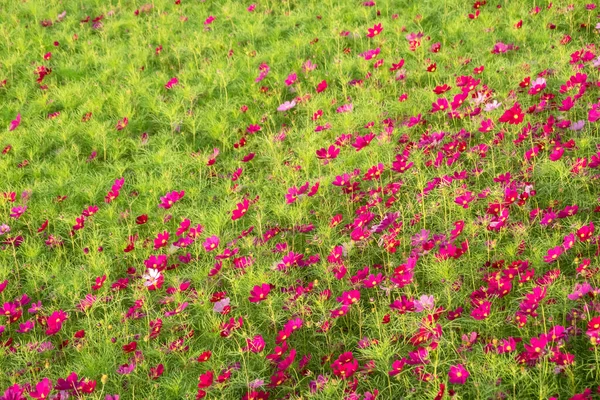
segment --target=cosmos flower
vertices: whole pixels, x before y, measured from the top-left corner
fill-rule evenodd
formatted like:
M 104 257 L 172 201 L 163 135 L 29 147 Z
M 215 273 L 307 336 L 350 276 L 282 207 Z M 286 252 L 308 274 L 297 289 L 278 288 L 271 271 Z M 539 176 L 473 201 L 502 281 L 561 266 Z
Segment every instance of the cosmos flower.
M 287 101 L 281 104 L 277 109 L 278 111 L 283 112 L 287 111 L 295 107 L 296 106 L 296 102 L 293 100 L 291 101 Z

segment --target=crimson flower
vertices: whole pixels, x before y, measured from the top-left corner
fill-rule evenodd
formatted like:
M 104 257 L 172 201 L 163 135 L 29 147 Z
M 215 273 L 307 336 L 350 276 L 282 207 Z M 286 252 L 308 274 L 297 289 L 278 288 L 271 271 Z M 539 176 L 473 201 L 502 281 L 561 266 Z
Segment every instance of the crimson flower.
M 523 121 L 525 114 L 522 112 L 520 104 L 517 101 L 510 109 L 506 110 L 502 116 L 500 117 L 499 122 L 507 123 L 512 124 L 519 124 Z

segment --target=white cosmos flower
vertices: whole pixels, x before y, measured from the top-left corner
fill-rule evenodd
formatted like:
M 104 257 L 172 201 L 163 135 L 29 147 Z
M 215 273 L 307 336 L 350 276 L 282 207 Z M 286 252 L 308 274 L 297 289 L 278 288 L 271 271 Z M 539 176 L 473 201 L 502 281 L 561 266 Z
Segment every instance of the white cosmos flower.
M 143 284 L 148 287 L 157 284 L 160 277 L 161 277 L 161 273 L 158 269 L 148 268 L 146 273 L 142 277 L 147 281 Z

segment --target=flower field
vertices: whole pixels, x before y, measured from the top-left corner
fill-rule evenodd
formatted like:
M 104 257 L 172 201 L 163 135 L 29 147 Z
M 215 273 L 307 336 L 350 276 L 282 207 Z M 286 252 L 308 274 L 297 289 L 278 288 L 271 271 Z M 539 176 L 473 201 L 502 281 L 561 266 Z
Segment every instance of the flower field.
M 51 399 L 241 399 L 245 400 L 286 399 L 600 399 L 600 200 L 600 4 L 578 1 L 342 0 L 155 0 L 148 3 L 129 0 L 21 0 L 0 4 L 0 235 L 0 400 Z

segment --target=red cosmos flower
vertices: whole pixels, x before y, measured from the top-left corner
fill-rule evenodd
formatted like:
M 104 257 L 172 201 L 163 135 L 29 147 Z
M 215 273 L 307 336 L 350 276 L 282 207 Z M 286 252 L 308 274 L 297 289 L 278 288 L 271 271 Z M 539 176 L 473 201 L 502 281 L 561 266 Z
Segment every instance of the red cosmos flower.
M 41 83 L 45 77 L 45 76 L 49 75 L 52 71 L 52 69 L 46 67 L 42 65 L 42 66 L 37 67 L 35 73 L 38 74 L 38 77 L 36 81 L 39 83 Z
M 212 371 L 210 371 L 210 370 L 199 376 L 199 379 L 198 388 L 201 389 L 209 387 L 212 385 L 214 379 L 214 375 Z
M 245 394 L 242 398 L 242 400 L 268 400 L 269 396 L 269 392 L 261 391 L 249 391 L 249 392 Z
M 381 23 L 374 25 L 373 28 L 368 28 L 368 30 L 367 37 L 371 38 L 376 36 L 380 34 L 382 32 L 383 28 Z
M 119 131 L 124 129 L 128 124 L 128 118 L 126 117 L 122 118 L 124 119 L 119 120 L 116 126 L 116 129 Z
M 47 228 L 49 221 L 46 219 L 42 225 L 37 230 L 38 233 L 42 232 Z
M 150 332 L 149 337 L 150 339 L 154 339 L 158 337 L 162 329 L 163 323 L 161 319 L 157 318 L 156 320 L 152 320 L 149 322 Z
M 523 121 L 525 114 L 522 112 L 520 104 L 517 101 L 511 109 L 506 110 L 504 114 L 500 117 L 499 122 L 507 123 L 512 124 L 519 124 Z
M 474 13 L 469 13 L 468 16 L 469 19 L 476 19 L 478 18 L 480 14 L 480 10 L 478 10 L 473 14 Z
M 107 277 L 105 276 L 107 275 L 102 275 L 104 276 L 98 277 L 95 279 L 95 283 L 92 287 L 92 290 L 95 291 L 99 290 L 103 285 Z
M 341 354 L 334 362 L 331 367 L 335 376 L 341 377 L 343 379 L 350 379 L 358 369 L 358 362 L 353 356 L 352 352 L 347 352 Z
M 197 359 L 198 362 L 204 362 L 208 361 L 211 357 L 212 353 L 211 351 L 205 351 L 198 356 Z
M 271 286 L 269 284 L 265 283 L 261 285 L 256 285 L 250 292 L 250 294 L 249 301 L 253 303 L 258 303 L 263 301 L 266 300 L 271 290 Z
M 401 59 L 398 63 L 394 64 L 395 63 L 392 63 L 392 67 L 389 68 L 390 72 L 393 72 L 398 70 L 402 68 L 405 62 L 404 59 Z
M 150 379 L 155 380 L 159 378 L 164 372 L 164 366 L 163 364 L 159 364 L 155 367 L 151 367 L 150 369 L 149 376 Z
M 451 87 L 449 85 L 445 84 L 440 86 L 439 85 L 434 88 L 433 91 L 434 93 L 439 95 L 451 90 Z
M 328 86 L 328 85 L 326 81 L 327 80 L 323 80 L 317 85 L 316 89 L 317 93 L 320 93 L 324 91 Z
M 123 351 L 126 353 L 130 353 L 136 350 L 137 346 L 137 342 L 135 341 L 134 341 L 122 346 Z
M 141 225 L 147 223 L 148 219 L 148 215 L 146 214 L 142 214 L 136 218 L 136 224 Z
M 392 377 L 398 375 L 403 369 L 406 364 L 406 360 L 407 359 L 403 358 L 399 360 L 395 360 L 392 364 L 392 368 L 388 373 L 390 377 Z

